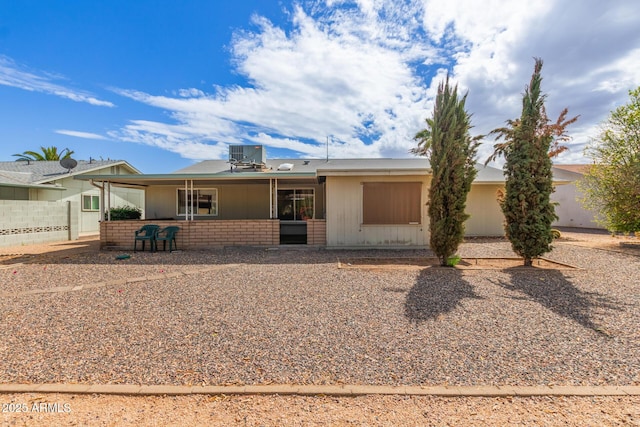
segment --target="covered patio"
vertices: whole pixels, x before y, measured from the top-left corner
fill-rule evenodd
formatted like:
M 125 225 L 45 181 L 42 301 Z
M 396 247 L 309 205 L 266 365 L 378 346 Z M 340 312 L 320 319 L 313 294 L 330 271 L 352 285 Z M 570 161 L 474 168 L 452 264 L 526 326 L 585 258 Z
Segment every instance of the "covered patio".
M 191 173 L 153 174 L 124 176 L 89 175 L 78 178 L 90 181 L 101 190 L 100 205 L 101 218 L 106 218 L 100 224 L 100 235 L 101 247 L 132 249 L 134 232 L 145 224 L 156 224 L 162 227 L 178 225 L 177 244 L 179 249 L 186 249 L 241 245 L 270 246 L 284 244 L 326 245 L 325 206 L 325 181 L 318 178 L 314 170 L 265 170 L 259 169 L 239 170 L 229 168 L 228 163 L 223 161 L 207 162 L 215 171 L 195 171 Z M 145 209 L 141 220 L 110 220 L 111 192 L 112 187 L 127 187 L 145 190 Z

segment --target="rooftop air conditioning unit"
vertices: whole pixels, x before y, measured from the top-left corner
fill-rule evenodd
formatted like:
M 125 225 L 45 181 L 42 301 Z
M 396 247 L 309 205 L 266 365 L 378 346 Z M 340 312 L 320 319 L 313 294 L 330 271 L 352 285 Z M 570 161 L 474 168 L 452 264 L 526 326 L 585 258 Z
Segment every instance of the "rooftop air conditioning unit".
M 229 145 L 229 162 L 234 166 L 252 167 L 254 168 L 261 167 L 266 167 L 266 151 L 262 145 Z

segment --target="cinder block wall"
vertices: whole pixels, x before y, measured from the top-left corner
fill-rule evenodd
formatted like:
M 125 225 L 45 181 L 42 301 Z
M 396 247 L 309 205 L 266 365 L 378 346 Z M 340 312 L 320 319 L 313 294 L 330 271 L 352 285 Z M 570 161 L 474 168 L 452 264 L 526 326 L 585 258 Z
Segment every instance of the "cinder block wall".
M 132 221 L 104 221 L 100 223 L 101 248 L 108 247 L 131 250 L 133 249 L 135 232 L 145 224 L 155 224 L 161 227 L 172 226 L 177 226 L 181 229 L 176 236 L 176 244 L 179 249 L 192 249 L 225 246 L 239 246 L 246 245 L 269 246 L 279 244 L 279 220 L 205 220 L 197 221 L 159 220 L 134 220 Z M 138 248 L 142 247 L 138 243 Z
M 0 246 L 4 247 L 25 245 L 78 239 L 78 207 L 76 202 L 42 201 L 32 201 L 0 200 Z

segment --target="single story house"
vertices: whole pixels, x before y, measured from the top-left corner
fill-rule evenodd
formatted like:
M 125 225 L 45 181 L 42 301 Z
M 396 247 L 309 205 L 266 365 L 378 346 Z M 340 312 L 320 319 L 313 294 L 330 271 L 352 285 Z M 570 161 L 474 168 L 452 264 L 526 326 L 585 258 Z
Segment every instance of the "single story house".
M 178 248 L 192 248 L 231 245 L 276 245 L 294 243 L 336 248 L 426 248 L 429 244 L 427 205 L 431 171 L 426 158 L 332 159 L 267 159 L 262 146 L 232 146 L 229 160 L 207 160 L 169 174 L 110 175 L 92 174 L 78 175 L 75 179 L 94 182 L 105 188 L 139 188 L 145 190 L 145 215 L 142 221 L 105 221 L 100 224 L 101 247 L 132 248 L 134 232 L 144 223 L 153 223 L 161 226 L 176 225 L 182 228 L 177 237 Z M 466 225 L 466 235 L 471 236 L 503 236 L 503 217 L 496 198 L 497 191 L 505 185 L 502 170 L 478 165 L 478 174 L 467 199 L 467 210 L 471 216 Z
M 554 165 L 553 170 L 554 178 L 559 180 L 570 181 L 567 185 L 558 186 L 551 197 L 552 201 L 557 202 L 556 213 L 559 218 L 553 225 L 557 226 L 586 228 L 603 229 L 605 228 L 598 224 L 595 221 L 597 213 L 582 206 L 581 200 L 584 196 L 577 187 L 576 183 L 583 179 L 584 175 L 590 166 L 586 164 L 573 164 L 569 165 Z
M 0 227 L 0 247 L 60 240 L 74 240 L 80 235 L 99 234 L 100 215 L 110 207 L 128 205 L 138 207 L 144 210 L 144 190 L 137 188 L 115 188 L 105 193 L 101 183 L 97 183 L 90 180 L 78 180 L 73 178 L 86 174 L 99 174 L 103 176 L 140 174 L 138 170 L 125 161 L 119 160 L 97 160 L 91 159 L 87 161 L 74 161 L 62 162 L 54 161 L 28 161 L 24 160 L 0 162 L 0 215 L 2 219 Z

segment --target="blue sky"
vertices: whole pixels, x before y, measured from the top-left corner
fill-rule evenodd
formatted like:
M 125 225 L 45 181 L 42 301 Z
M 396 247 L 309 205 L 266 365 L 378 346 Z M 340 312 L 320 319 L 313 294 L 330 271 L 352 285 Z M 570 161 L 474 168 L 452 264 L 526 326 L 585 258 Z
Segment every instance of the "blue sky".
M 327 141 L 332 158 L 369 157 L 407 157 L 415 136 L 430 115 L 437 86 L 448 71 L 463 91 L 469 91 L 467 106 L 477 133 L 485 133 L 520 115 L 521 95 L 533 69 L 533 57 L 543 58 L 543 89 L 547 94 L 547 111 L 553 120 L 564 106 L 581 119 L 569 129 L 573 137 L 569 151 L 556 161 L 564 163 L 584 163 L 583 149 L 611 110 L 628 101 L 628 91 L 640 85 L 640 3 L 636 0 L 542 0 L 530 3 L 510 0 L 357 0 L 273 1 L 269 0 L 99 1 L 0 0 L 0 161 L 14 160 L 13 154 L 52 145 L 73 150 L 77 159 L 99 158 L 124 159 L 145 173 L 171 172 L 203 159 L 227 158 L 228 144 L 264 144 L 269 157 L 325 157 Z M 490 152 L 494 140 L 486 139 L 478 153 L 482 162 Z

